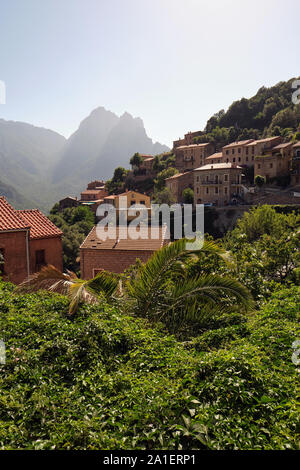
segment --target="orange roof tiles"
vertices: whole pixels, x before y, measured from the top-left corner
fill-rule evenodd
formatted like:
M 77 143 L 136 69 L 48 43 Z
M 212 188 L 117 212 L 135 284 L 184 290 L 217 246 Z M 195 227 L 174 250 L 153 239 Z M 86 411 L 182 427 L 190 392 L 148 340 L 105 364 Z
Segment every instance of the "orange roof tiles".
M 273 150 L 285 148 L 287 148 L 293 145 L 292 142 L 288 142 L 286 143 L 282 143 L 274 147 L 273 146 Z
M 208 156 L 210 157 L 206 157 L 206 160 L 211 160 L 223 158 L 223 156 L 222 152 L 217 152 L 219 153 L 213 153 L 215 154 Z
M 24 230 L 29 229 L 29 224 L 20 217 L 17 212 L 6 200 L 3 196 L 0 196 L 0 231 L 15 230 Z
M 210 163 L 195 169 L 194 171 L 212 170 L 225 169 L 242 169 L 242 167 L 232 163 Z
M 233 142 L 223 147 L 223 149 L 225 149 L 238 146 L 251 145 L 255 143 L 254 140 L 255 139 L 250 139 L 246 140 Z
M 205 147 L 211 145 L 210 143 L 200 143 L 202 144 L 197 144 L 185 145 L 177 147 L 177 149 L 181 149 L 198 148 Z
M 80 248 L 85 249 L 112 250 L 128 250 L 155 251 L 161 248 L 165 243 L 169 241 L 169 237 L 167 227 L 156 227 L 158 231 L 158 239 L 151 239 L 150 227 L 140 227 L 141 235 L 149 239 L 141 238 L 136 240 L 131 238 L 125 239 L 121 237 L 126 235 L 127 227 L 117 226 L 116 229 L 116 237 L 112 238 L 107 238 L 105 241 L 98 238 L 97 235 L 96 227 L 95 225 L 82 244 Z
M 270 142 L 276 140 L 278 140 L 278 136 L 274 136 L 276 137 L 271 137 L 263 139 L 259 139 L 259 140 L 252 141 L 248 144 L 246 145 L 248 146 L 252 146 L 257 144 Z
M 21 210 L 15 211 L 21 219 L 23 219 L 25 224 L 30 227 L 30 239 L 49 238 L 62 235 L 62 231 L 57 228 L 44 214 L 37 209 L 31 210 Z
M 7 201 L 4 196 L 0 196 L 0 231 L 30 230 L 30 239 L 47 238 L 57 236 L 61 236 L 62 232 L 41 212 L 37 209 L 31 210 L 15 210 Z

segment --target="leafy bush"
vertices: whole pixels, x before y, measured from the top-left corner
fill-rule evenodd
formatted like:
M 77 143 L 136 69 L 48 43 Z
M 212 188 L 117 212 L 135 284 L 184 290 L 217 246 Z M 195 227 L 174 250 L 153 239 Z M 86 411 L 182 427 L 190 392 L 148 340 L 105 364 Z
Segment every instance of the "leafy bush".
M 82 306 L 76 317 L 67 319 L 68 301 L 62 296 L 41 292 L 37 294 L 16 295 L 12 293 L 13 285 L 0 282 L 0 336 L 4 339 L 7 349 L 7 364 L 0 369 L 0 449 L 185 449 L 281 449 L 296 448 L 296 388 L 297 370 L 291 359 L 291 345 L 297 334 L 296 318 L 300 305 L 300 289 L 296 287 L 276 292 L 260 312 L 248 318 L 227 314 L 215 324 L 216 331 L 208 332 L 193 342 L 181 343 L 165 332 L 161 325 L 151 329 L 146 320 L 119 313 L 118 309 L 105 303 L 95 306 Z

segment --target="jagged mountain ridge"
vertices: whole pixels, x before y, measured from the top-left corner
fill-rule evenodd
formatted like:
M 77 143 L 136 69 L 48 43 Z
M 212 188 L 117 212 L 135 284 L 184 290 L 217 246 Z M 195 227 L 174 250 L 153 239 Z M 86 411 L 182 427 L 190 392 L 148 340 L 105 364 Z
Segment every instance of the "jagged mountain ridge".
M 168 147 L 155 143 L 148 137 L 144 128 L 143 121 L 139 118 L 133 118 L 128 112 L 120 117 L 102 107 L 93 110 L 90 115 L 82 121 L 79 127 L 68 139 L 53 131 L 21 122 L 0 120 L 0 194 L 5 195 L 11 203 L 24 208 L 37 207 L 45 211 L 49 210 L 58 199 L 68 194 L 78 195 L 86 186 L 87 182 L 90 178 L 111 178 L 115 166 L 122 166 L 129 167 L 129 158 L 137 151 L 156 154 L 168 150 Z
M 79 181 L 82 177 L 89 178 L 96 177 L 106 179 L 110 178 L 116 166 L 121 166 L 128 167 L 130 157 L 136 152 L 155 154 L 161 153 L 169 150 L 168 147 L 159 143 L 155 143 L 147 136 L 142 119 L 138 118 L 133 118 L 130 114 L 126 112 L 120 117 L 102 107 L 94 110 L 80 125 L 78 129 L 70 138 L 65 145 L 62 151 L 59 162 L 54 170 L 53 177 L 53 182 L 57 183 L 65 178 L 75 181 Z

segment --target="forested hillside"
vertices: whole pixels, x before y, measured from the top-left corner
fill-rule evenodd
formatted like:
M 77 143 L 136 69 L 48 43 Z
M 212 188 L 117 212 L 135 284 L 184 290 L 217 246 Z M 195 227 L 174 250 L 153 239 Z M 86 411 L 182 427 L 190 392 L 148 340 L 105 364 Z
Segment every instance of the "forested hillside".
M 196 143 L 206 142 L 208 141 L 214 143 L 218 149 L 227 144 L 234 141 L 252 138 L 256 139 L 260 138 L 280 135 L 287 140 L 293 138 L 300 139 L 300 132 L 297 133 L 300 123 L 300 105 L 294 105 L 292 101 L 292 94 L 295 90 L 291 87 L 296 78 L 293 78 L 286 82 L 281 82 L 274 86 L 269 88 L 263 87 L 258 90 L 257 94 L 249 99 L 243 98 L 240 100 L 233 102 L 227 111 L 221 110 L 214 115 L 208 120 L 203 134 L 195 139 Z

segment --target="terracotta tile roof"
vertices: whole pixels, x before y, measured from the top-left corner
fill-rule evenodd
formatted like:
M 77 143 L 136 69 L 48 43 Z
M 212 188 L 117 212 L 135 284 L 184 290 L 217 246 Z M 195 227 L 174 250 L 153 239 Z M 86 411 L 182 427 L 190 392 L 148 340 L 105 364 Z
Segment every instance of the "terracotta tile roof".
M 150 239 L 151 232 L 149 227 L 141 227 L 140 230 L 143 236 L 149 239 L 145 239 L 141 238 L 136 240 L 128 238 L 129 239 L 122 239 L 122 236 L 126 236 L 127 227 L 116 226 L 116 236 L 112 239 L 108 238 L 104 241 L 98 238 L 96 230 L 97 226 L 95 225 L 82 244 L 80 248 L 83 249 L 112 250 L 123 250 L 156 251 L 169 241 L 169 235 L 168 237 L 167 227 L 157 227 L 158 233 L 158 239 Z
M 292 146 L 292 142 L 287 142 L 289 143 L 282 143 L 272 148 L 274 149 L 272 150 L 287 148 L 291 146 Z
M 223 147 L 223 149 L 227 149 L 232 147 L 241 146 L 250 145 L 254 144 L 254 139 L 250 139 L 246 140 L 233 142 Z
M 141 154 L 140 153 L 140 157 L 144 159 L 153 158 L 153 155 Z
M 251 142 L 246 146 L 252 146 L 258 144 L 271 142 L 275 140 L 278 140 L 278 136 L 274 136 L 276 137 L 272 137 L 263 139 L 256 140 Z
M 103 192 L 103 190 L 101 189 L 95 189 L 91 190 L 85 190 L 80 193 L 86 195 L 93 194 L 98 194 L 99 192 Z
M 223 156 L 222 152 L 217 152 L 219 153 L 214 153 L 214 154 L 209 156 L 208 158 L 207 156 L 205 160 L 211 160 L 223 158 Z
M 62 231 L 57 228 L 44 214 L 37 209 L 31 210 L 21 210 L 15 211 L 18 215 L 24 222 L 28 226 L 30 226 L 30 239 L 50 238 L 62 235 Z
M 18 213 L 6 200 L 3 196 L 0 196 L 0 231 L 13 230 L 24 230 L 29 229 L 29 224 L 20 217 Z
M 194 171 L 212 170 L 225 169 L 242 169 L 242 167 L 232 163 L 213 163 L 215 164 L 210 163 L 212 164 L 207 164 L 201 167 L 195 169 Z
M 177 147 L 177 149 L 183 149 L 196 148 L 200 148 L 205 147 L 211 145 L 210 143 L 200 143 L 202 144 L 197 144 L 185 145 Z

